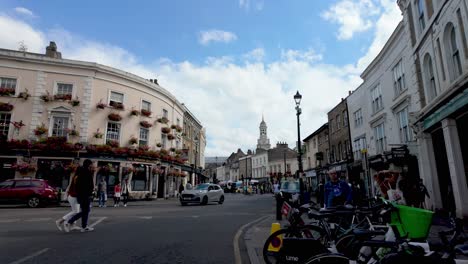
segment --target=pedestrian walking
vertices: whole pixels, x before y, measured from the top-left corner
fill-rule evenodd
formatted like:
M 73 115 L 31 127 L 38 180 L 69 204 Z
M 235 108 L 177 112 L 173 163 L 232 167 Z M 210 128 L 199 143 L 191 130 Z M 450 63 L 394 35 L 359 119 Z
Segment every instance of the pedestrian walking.
M 129 188 L 128 179 L 127 177 L 124 181 L 124 183 L 122 187 L 122 194 L 124 207 L 127 207 L 127 205 L 129 197 Z
M 317 202 L 321 207 L 324 206 L 324 180 L 320 180 L 320 182 L 317 189 Z
M 182 181 L 179 186 L 178 193 L 179 191 L 179 196 L 181 196 L 183 191 L 184 191 L 184 187 Z
M 81 218 L 81 222 L 82 226 L 81 232 L 93 231 L 95 229 L 88 226 L 88 216 L 89 218 L 91 200 L 93 195 L 94 188 L 93 175 L 92 160 L 86 159 L 81 167 L 78 168 L 76 174 L 76 190 L 77 200 L 81 208 L 80 212 L 76 214 L 64 223 L 64 230 L 69 233 L 70 227 L 72 223 Z
M 77 176 L 75 173 L 72 178 L 66 190 L 67 195 L 67 199 L 71 207 L 71 212 L 68 213 L 59 219 L 55 221 L 57 228 L 61 231 L 63 230 L 63 226 L 65 222 L 72 218 L 74 215 L 79 213 L 80 211 L 80 205 L 79 205 L 77 200 L 76 185 Z M 75 222 L 73 222 L 70 228 L 73 230 L 73 229 L 78 228 L 75 226 Z
M 114 187 L 114 207 L 118 207 L 120 206 L 121 192 L 121 187 L 120 183 L 117 183 Z
M 102 176 L 100 181 L 98 185 L 98 191 L 99 207 L 106 207 L 107 185 L 104 177 Z
M 352 200 L 352 191 L 349 185 L 345 181 L 338 179 L 336 171 L 330 171 L 329 173 L 330 181 L 325 184 L 324 188 L 325 190 L 324 201 L 327 208 L 331 207 L 335 207 L 339 205 L 351 204 Z

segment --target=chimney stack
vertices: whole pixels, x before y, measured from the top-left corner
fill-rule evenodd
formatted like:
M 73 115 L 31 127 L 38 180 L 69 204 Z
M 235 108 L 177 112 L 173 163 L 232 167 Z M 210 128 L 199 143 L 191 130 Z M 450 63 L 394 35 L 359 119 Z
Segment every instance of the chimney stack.
M 57 46 L 55 42 L 51 40 L 49 46 L 46 47 L 46 56 L 52 58 L 61 59 L 62 57 L 61 53 L 57 51 Z

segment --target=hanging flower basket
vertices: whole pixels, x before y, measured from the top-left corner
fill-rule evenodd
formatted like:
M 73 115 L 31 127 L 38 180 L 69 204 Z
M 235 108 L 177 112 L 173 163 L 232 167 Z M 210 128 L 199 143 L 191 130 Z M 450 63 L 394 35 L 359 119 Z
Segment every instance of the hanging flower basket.
M 8 103 L 0 103 L 0 111 L 4 111 L 9 112 L 13 110 L 14 106 L 12 104 Z
M 10 122 L 16 129 L 20 129 L 26 125 L 22 122 L 22 120 L 18 122 L 14 121 Z
M 162 127 L 164 128 L 161 128 L 161 132 L 165 134 L 171 133 L 170 132 L 170 128 L 166 127 Z
M 131 173 L 135 172 L 135 169 L 132 167 L 123 167 L 122 170 L 123 174 L 126 175 L 130 174 Z
M 71 136 L 74 137 L 79 136 L 79 131 L 75 129 L 66 129 L 66 131 L 70 137 Z
M 146 145 L 140 145 L 138 148 L 139 150 L 147 152 L 148 150 L 149 152 L 150 147 Z
M 34 172 L 36 169 L 36 167 L 35 166 L 28 163 L 25 163 L 17 164 L 16 163 L 12 165 L 11 168 L 14 169 L 22 174 L 26 174 L 30 172 Z
M 175 138 L 175 136 L 171 134 L 168 134 L 167 136 L 168 140 L 174 140 Z
M 37 136 L 41 136 L 47 133 L 48 131 L 48 129 L 44 126 L 46 125 L 42 124 L 41 125 L 37 127 L 34 131 L 34 134 Z
M 121 121 L 122 117 L 117 113 L 111 113 L 108 115 L 108 119 L 112 121 L 117 121 L 115 122 Z
M 169 149 L 171 152 L 175 152 L 177 150 L 173 147 Z
M 131 145 L 136 144 L 138 143 L 138 139 L 135 137 L 131 137 L 129 141 L 130 146 Z
M 171 124 L 171 129 L 176 129 L 177 127 L 177 126 L 173 124 L 172 126 Z
M 162 123 L 166 124 L 170 121 L 165 117 L 161 117 L 163 118 L 159 118 L 156 120 L 160 123 Z
M 152 169 L 152 173 L 153 175 L 156 174 L 163 174 L 164 172 L 164 170 L 157 167 L 153 167 Z
M 72 95 L 70 94 L 57 94 L 53 96 L 54 100 L 61 100 L 65 101 L 70 100 L 72 99 Z
M 178 149 L 174 152 L 178 155 L 181 155 L 183 153 L 182 150 Z
M 142 127 L 147 128 L 148 128 L 152 127 L 152 124 L 146 121 L 141 121 L 140 124 Z
M 114 109 L 120 110 L 124 110 L 125 108 L 123 104 L 121 103 L 115 102 L 111 102 L 110 106 L 111 105 Z
M 93 133 L 94 138 L 101 139 L 103 138 L 103 132 L 102 134 L 98 128 L 97 131 Z
M 80 101 L 78 97 L 75 98 L 77 99 L 70 100 L 69 104 L 70 103 L 73 107 L 79 106 L 80 105 Z
M 0 96 L 13 96 L 15 93 L 15 89 L 13 88 L 0 88 Z
M 20 92 L 18 96 L 18 98 L 23 98 L 21 99 L 27 100 L 30 96 L 29 92 L 28 94 L 28 89 L 24 89 L 26 90 L 24 92 Z
M 161 143 L 157 143 L 156 146 L 158 147 L 162 147 L 162 144 Z
M 182 150 L 183 153 L 188 153 L 189 151 L 189 149 L 187 148 L 185 148 L 183 149 Z
M 177 125 L 176 127 L 176 131 L 179 133 L 182 132 L 183 128 L 182 127 Z
M 152 113 L 151 111 L 145 109 L 141 109 L 141 113 L 143 116 L 150 117 Z
M 104 109 L 108 106 L 104 103 L 103 104 L 101 99 L 97 104 L 96 107 L 98 109 Z
M 138 110 L 132 109 L 130 113 L 131 116 L 138 116 L 140 113 Z

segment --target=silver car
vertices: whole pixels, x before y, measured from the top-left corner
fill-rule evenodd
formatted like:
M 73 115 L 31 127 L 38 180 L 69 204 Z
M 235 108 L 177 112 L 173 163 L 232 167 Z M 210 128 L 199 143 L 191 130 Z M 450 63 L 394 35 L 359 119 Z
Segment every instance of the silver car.
M 219 185 L 207 183 L 203 183 L 196 186 L 190 190 L 186 190 L 182 191 L 180 198 L 180 202 L 182 206 L 186 205 L 189 203 L 197 203 L 205 205 L 210 202 L 216 202 L 220 204 L 224 203 L 224 192 Z

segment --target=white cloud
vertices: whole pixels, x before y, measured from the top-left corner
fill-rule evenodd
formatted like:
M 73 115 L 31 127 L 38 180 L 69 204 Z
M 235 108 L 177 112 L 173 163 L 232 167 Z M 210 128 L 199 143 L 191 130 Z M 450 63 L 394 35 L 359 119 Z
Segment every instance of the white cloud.
M 243 58 L 247 61 L 261 61 L 263 60 L 265 56 L 265 52 L 263 48 L 257 48 L 243 55 Z
M 231 32 L 213 29 L 212 30 L 204 31 L 199 32 L 199 43 L 203 45 L 207 45 L 211 42 L 221 42 L 228 43 L 236 40 L 237 38 L 236 34 L 235 34 Z
M 262 11 L 265 3 L 264 0 L 239 0 L 239 6 L 240 8 L 245 10 L 248 11 L 250 10 L 251 6 L 254 6 L 257 11 Z
M 26 8 L 22 7 L 16 7 L 14 10 L 19 14 L 32 17 L 36 17 L 32 11 Z
M 372 17 L 378 14 L 379 10 L 372 0 L 342 0 L 333 5 L 326 11 L 321 14 L 323 19 L 339 24 L 339 28 L 337 38 L 340 40 L 344 40 L 351 39 L 355 33 L 364 32 L 368 30 L 373 26 Z
M 347 95 L 347 91 L 355 89 L 361 82 L 359 75 L 372 57 L 392 31 L 399 14 L 395 14 L 396 5 L 393 0 L 380 0 L 384 12 L 377 21 L 375 29 L 375 39 L 365 56 L 354 65 L 336 66 L 323 63 L 321 54 L 311 49 L 305 50 L 282 49 L 280 58 L 271 62 L 264 62 L 265 51 L 260 47 L 240 56 L 244 60 L 231 56 L 209 57 L 201 65 L 186 61 L 174 62 L 167 58 L 160 58 L 149 64 L 142 64 L 136 55 L 113 44 L 91 41 L 63 29 L 45 30 L 36 29 L 24 22 L 0 14 L 0 47 L 4 48 L 17 49 L 17 43 L 23 39 L 30 51 L 44 53 L 48 40 L 55 40 L 64 58 L 93 61 L 134 73 L 146 78 L 158 78 L 160 84 L 172 93 L 191 110 L 207 129 L 208 143 L 205 156 L 226 156 L 241 147 L 244 151 L 255 148 L 259 132 L 258 127 L 263 113 L 268 126 L 268 135 L 273 145 L 278 141 L 286 141 L 293 147 L 297 138 L 294 95 L 298 89 L 304 97 L 301 104 L 303 112 L 301 116 L 301 135 L 305 137 L 326 122 L 328 111 Z

